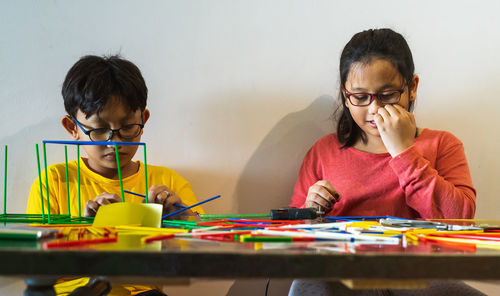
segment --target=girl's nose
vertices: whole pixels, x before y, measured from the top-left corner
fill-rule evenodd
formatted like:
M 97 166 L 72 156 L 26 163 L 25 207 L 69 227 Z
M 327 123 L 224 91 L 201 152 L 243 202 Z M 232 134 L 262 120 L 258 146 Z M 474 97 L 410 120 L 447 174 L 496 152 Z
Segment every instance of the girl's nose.
M 382 108 L 384 104 L 380 103 L 378 99 L 374 97 L 372 102 L 368 106 L 370 115 L 371 114 L 376 114 L 379 108 Z

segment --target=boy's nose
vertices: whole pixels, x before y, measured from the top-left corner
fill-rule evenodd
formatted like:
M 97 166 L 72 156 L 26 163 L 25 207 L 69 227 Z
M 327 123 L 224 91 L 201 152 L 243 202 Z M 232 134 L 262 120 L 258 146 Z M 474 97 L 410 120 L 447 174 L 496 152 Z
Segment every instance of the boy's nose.
M 122 140 L 121 139 L 118 134 L 118 132 L 112 131 L 110 132 L 112 133 L 110 139 L 109 137 L 109 141 L 113 141 L 117 142 Z
M 118 142 L 122 141 L 117 132 L 111 131 L 110 132 L 110 133 L 109 137 L 107 141 L 114 142 Z M 114 147 L 114 145 L 108 145 L 108 147 Z

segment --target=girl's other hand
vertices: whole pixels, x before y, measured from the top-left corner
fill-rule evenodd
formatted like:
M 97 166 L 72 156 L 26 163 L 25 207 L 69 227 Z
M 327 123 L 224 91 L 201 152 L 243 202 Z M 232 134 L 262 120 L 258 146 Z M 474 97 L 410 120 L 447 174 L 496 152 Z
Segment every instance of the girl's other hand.
M 388 104 L 378 109 L 377 114 L 374 118 L 376 124 L 382 140 L 388 152 L 394 157 L 413 145 L 416 132 L 417 129 L 414 115 L 406 110 L 401 106 L 396 104 L 392 105 Z
M 162 215 L 165 215 L 181 209 L 182 208 L 175 205 L 180 205 L 184 207 L 188 207 L 182 201 L 180 197 L 167 187 L 163 185 L 154 185 L 150 187 L 148 192 L 149 202 L 154 203 L 163 204 L 163 211 Z M 189 209 L 185 211 L 178 214 L 184 215 L 194 215 L 194 213 Z M 178 219 L 178 217 L 175 218 Z
M 86 203 L 84 211 L 84 216 L 89 217 L 94 217 L 96 214 L 100 206 L 109 204 L 114 203 L 121 202 L 122 200 L 117 194 L 113 194 L 105 192 L 98 196 L 93 200 L 88 200 Z
M 329 181 L 325 180 L 318 181 L 309 188 L 308 193 L 306 198 L 305 207 L 320 208 L 320 210 L 326 213 L 330 212 L 332 209 L 334 204 L 339 201 L 341 196 L 335 189 Z

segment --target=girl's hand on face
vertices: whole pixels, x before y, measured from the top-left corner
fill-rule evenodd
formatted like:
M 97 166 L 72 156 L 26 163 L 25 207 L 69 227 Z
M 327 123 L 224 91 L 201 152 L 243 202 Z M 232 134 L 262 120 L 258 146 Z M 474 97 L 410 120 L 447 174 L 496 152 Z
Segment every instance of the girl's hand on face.
M 94 200 L 88 200 L 86 203 L 84 211 L 84 216 L 89 217 L 94 217 L 96 214 L 100 206 L 109 204 L 114 203 L 121 202 L 122 200 L 118 195 L 105 192 L 96 197 Z
M 394 157 L 413 145 L 416 132 L 417 129 L 414 115 L 406 110 L 401 106 L 396 104 L 392 105 L 388 104 L 378 109 L 377 113 L 374 118 L 376 124 L 382 140 L 388 152 Z
M 187 205 L 183 203 L 180 197 L 167 187 L 163 185 L 154 185 L 150 187 L 148 192 L 149 202 L 154 203 L 163 204 L 163 211 L 162 215 L 165 215 L 181 209 L 182 208 L 174 205 L 175 204 L 187 207 Z M 178 214 L 186 215 L 193 215 L 195 214 L 190 209 Z M 177 216 L 175 219 L 179 219 Z
M 308 193 L 306 198 L 305 207 L 320 208 L 320 210 L 326 213 L 330 212 L 332 209 L 334 204 L 339 201 L 341 196 L 335 189 L 329 181 L 325 180 L 318 181 L 309 188 Z

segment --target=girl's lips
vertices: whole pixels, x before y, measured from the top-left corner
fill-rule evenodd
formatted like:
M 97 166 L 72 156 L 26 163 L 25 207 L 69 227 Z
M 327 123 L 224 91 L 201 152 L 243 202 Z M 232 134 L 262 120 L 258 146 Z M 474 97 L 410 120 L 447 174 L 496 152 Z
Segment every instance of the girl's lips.
M 373 121 L 367 121 L 368 125 L 373 128 L 377 128 L 377 126 L 375 122 Z

